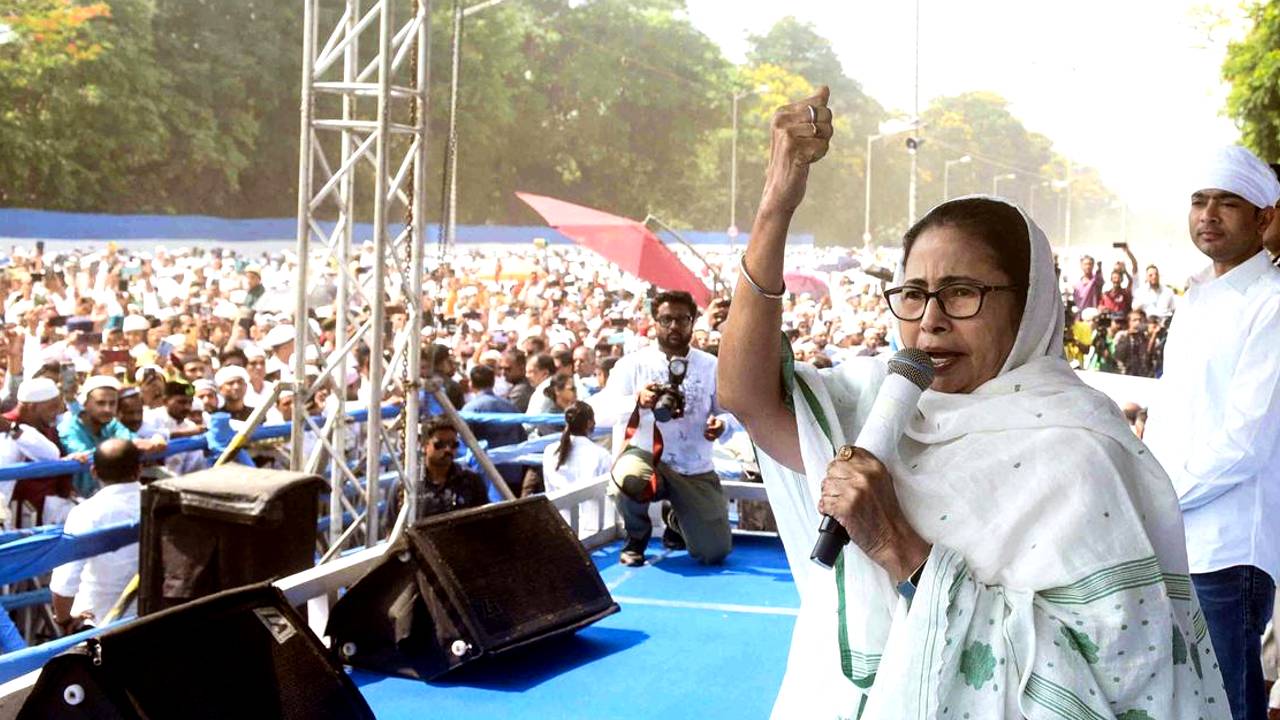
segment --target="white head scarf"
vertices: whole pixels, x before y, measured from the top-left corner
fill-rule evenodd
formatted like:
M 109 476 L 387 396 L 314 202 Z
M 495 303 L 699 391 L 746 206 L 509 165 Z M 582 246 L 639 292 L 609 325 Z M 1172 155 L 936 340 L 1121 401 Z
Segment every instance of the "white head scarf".
M 1226 146 L 1215 150 L 1202 160 L 1188 181 L 1191 191 L 1210 189 L 1224 190 L 1240 196 L 1258 208 L 1273 207 L 1280 198 L 1280 184 L 1271 168 L 1246 148 L 1239 146 Z
M 941 209 L 958 202 L 979 199 L 1007 205 L 1018 211 L 1025 221 L 1030 244 L 1030 269 L 1027 297 L 1020 326 L 1013 346 L 1001 370 L 1001 374 L 1022 366 L 1033 359 L 1046 356 L 1061 357 L 1063 352 L 1064 307 L 1059 293 L 1052 249 L 1043 230 L 1022 210 L 1004 198 L 979 194 L 955 198 L 935 207 L 919 222 L 923 223 Z M 897 264 L 894 283 L 901 284 L 905 277 L 905 257 Z

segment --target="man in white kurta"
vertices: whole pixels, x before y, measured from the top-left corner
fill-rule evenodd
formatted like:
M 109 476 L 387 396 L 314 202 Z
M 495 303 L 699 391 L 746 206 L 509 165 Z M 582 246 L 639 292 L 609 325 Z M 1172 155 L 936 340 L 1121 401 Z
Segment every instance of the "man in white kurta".
M 1280 186 L 1270 169 L 1246 149 L 1232 146 L 1215 155 L 1191 189 L 1190 235 L 1198 248 L 1214 262 L 1197 276 L 1177 311 L 1168 335 L 1161 389 L 1151 407 L 1144 437 L 1172 480 L 1183 513 L 1190 568 L 1218 657 L 1235 720 L 1266 716 L 1266 703 L 1260 658 L 1261 635 L 1273 611 L 1275 581 L 1280 575 L 1280 527 L 1274 519 L 1280 510 L 1280 271 L 1273 267 L 1263 247 L 1263 233 L 1274 217 Z

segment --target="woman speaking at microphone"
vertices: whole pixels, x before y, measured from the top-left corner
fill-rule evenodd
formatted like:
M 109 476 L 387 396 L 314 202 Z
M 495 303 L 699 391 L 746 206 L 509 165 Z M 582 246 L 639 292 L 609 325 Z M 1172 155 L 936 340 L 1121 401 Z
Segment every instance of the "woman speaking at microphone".
M 887 371 L 881 361 L 862 357 L 822 371 L 792 361 L 788 347 L 779 347 L 784 245 L 790 220 L 804 197 L 810 169 L 826 152 L 834 129 L 825 87 L 817 96 L 776 112 L 765 188 L 722 339 L 718 374 L 719 401 L 741 419 L 752 437 L 801 600 L 786 675 L 773 710 L 774 718 L 971 718 L 1121 718 L 1128 720 L 1230 717 L 1220 675 L 1190 583 L 1180 516 L 1171 483 L 1107 397 L 1082 384 L 1062 358 L 1063 315 L 1051 250 L 1043 232 L 1016 206 L 990 196 L 962 198 L 937 206 L 907 232 L 896 280 L 884 293 L 905 346 L 927 352 L 936 372 L 890 458 L 852 448 Z M 808 561 L 822 513 L 836 519 L 852 539 L 830 570 Z

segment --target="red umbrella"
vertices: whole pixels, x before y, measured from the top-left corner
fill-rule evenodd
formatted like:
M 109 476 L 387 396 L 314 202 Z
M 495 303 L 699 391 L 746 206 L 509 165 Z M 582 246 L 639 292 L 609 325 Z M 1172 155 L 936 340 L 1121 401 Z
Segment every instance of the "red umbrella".
M 517 196 L 529 205 L 553 227 L 577 243 L 596 252 L 617 265 L 624 271 L 664 289 L 688 291 L 700 307 L 706 307 L 711 299 L 711 292 L 685 264 L 652 232 L 642 223 L 598 210 L 547 197 L 517 191 Z
M 824 297 L 830 294 L 829 288 L 826 282 L 815 274 L 801 271 L 785 271 L 784 276 L 784 281 L 788 291 L 797 295 L 807 293 L 815 297 Z

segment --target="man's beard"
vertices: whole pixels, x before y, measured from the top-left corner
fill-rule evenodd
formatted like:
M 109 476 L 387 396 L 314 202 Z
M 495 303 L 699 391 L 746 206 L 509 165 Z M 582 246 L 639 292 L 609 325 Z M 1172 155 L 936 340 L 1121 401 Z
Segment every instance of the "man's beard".
M 669 354 L 685 355 L 690 347 L 691 335 L 672 334 L 667 336 L 665 340 L 661 337 L 658 338 L 658 344 L 660 349 Z

